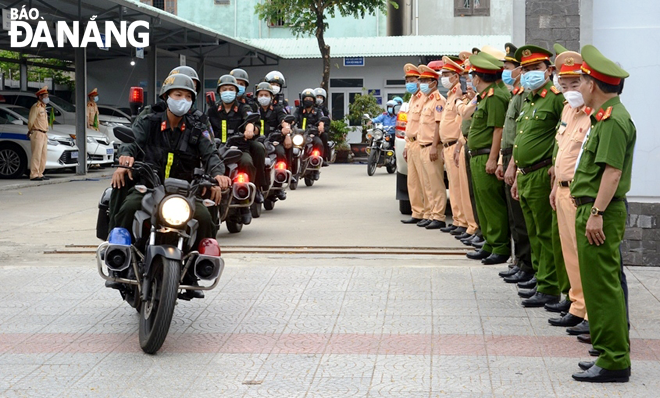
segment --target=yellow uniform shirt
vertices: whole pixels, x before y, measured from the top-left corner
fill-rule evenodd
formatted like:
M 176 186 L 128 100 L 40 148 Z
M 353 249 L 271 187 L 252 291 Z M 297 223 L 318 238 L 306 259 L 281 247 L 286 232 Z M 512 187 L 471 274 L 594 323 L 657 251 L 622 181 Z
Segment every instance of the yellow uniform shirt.
M 422 145 L 432 144 L 437 122 L 441 122 L 446 102 L 445 98 L 438 92 L 434 91 L 427 99 L 422 108 L 418 136 L 418 140 L 421 146 Z
M 442 119 L 440 125 L 440 138 L 442 143 L 446 143 L 458 140 L 461 135 L 461 130 L 462 118 L 458 113 L 458 109 L 456 102 L 457 97 L 456 93 L 459 82 L 448 93 L 445 109 L 442 113 Z
M 28 119 L 28 131 L 39 130 L 45 132 L 49 131 L 48 116 L 47 118 L 46 106 L 40 101 L 38 101 L 31 107 Z

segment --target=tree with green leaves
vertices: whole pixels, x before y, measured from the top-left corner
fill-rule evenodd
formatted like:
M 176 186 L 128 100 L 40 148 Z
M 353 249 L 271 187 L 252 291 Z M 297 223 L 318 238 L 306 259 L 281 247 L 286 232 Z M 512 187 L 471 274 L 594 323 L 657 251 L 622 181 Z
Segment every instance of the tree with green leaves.
M 324 34 L 328 27 L 327 17 L 333 18 L 338 14 L 342 16 L 353 16 L 357 18 L 362 18 L 379 10 L 385 14 L 388 2 L 398 9 L 398 5 L 395 1 L 387 0 L 267 0 L 255 6 L 255 10 L 260 19 L 272 22 L 284 20 L 297 38 L 304 36 L 316 36 L 323 63 L 323 73 L 321 83 L 323 89 L 328 90 L 330 74 L 330 47 L 325 43 Z

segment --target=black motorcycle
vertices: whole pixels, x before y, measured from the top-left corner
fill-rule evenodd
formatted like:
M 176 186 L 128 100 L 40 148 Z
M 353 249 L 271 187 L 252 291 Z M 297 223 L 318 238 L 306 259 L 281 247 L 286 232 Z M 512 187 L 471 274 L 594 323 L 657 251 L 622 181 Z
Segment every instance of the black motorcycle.
M 389 174 L 393 174 L 396 170 L 396 160 L 394 146 L 394 141 L 393 126 L 390 130 L 379 123 L 367 131 L 367 146 L 366 151 L 368 155 L 367 166 L 367 172 L 368 176 L 373 176 L 377 167 L 385 166 Z M 363 118 L 366 120 L 371 120 L 370 116 L 365 114 Z
M 283 145 L 284 140 L 284 136 L 281 132 L 276 131 L 267 138 L 260 135 L 259 140 L 264 146 L 266 151 L 265 168 L 266 183 L 269 189 L 262 189 L 262 194 L 264 198 L 263 208 L 269 211 L 274 209 L 275 203 L 282 197 L 282 192 L 285 192 L 288 188 L 291 180 L 292 174 L 285 161 L 277 160 L 276 145 Z M 261 215 L 261 204 L 255 202 L 252 206 L 252 217 L 258 217 Z
M 306 130 L 295 128 L 295 120 L 290 122 L 293 129 L 293 151 L 292 170 L 293 176 L 289 187 L 293 190 L 296 189 L 300 178 L 304 178 L 305 186 L 312 186 L 320 177 L 320 173 L 323 162 L 323 158 L 319 150 L 314 148 L 312 139 L 320 133 L 316 126 L 307 126 Z M 323 117 L 319 120 L 327 126 L 330 126 L 330 119 L 327 117 Z
M 193 247 L 197 237 L 198 221 L 193 218 L 196 206 L 202 204 L 210 209 L 215 208 L 215 203 L 208 199 L 201 200 L 199 195 L 217 185 L 216 180 L 205 174 L 203 169 L 195 169 L 193 182 L 171 178 L 162 181 L 152 166 L 146 162 L 136 161 L 130 169 L 143 185 L 135 185 L 137 192 L 145 194 L 142 200 L 142 209 L 135 213 L 133 225 L 134 244 L 128 230 L 118 227 L 111 231 L 106 241 L 98 246 L 96 253 L 98 271 L 102 278 L 116 285 L 123 299 L 139 312 L 139 342 L 143 351 L 150 354 L 156 353 L 162 345 L 169 330 L 177 297 L 189 301 L 193 296 L 193 291 L 208 290 L 215 288 L 224 269 L 224 263 L 217 240 L 208 238 L 202 239 L 198 247 Z M 123 142 L 134 142 L 131 129 L 125 128 L 119 133 Z M 103 220 L 103 209 L 99 205 L 99 221 Z M 97 237 L 103 228 L 103 221 L 97 227 Z M 208 285 L 199 285 L 197 280 L 206 281 Z M 179 289 L 187 291 L 178 294 Z

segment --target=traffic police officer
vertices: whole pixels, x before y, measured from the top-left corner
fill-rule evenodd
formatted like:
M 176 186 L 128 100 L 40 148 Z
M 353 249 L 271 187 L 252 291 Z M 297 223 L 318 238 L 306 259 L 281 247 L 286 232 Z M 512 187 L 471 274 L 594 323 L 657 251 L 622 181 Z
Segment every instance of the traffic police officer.
M 439 229 L 445 227 L 445 210 L 447 199 L 444 178 L 444 163 L 438 148 L 441 144 L 439 132 L 439 128 L 446 102 L 444 97 L 437 90 L 439 77 L 438 73 L 426 65 L 420 65 L 418 69 L 420 73 L 420 90 L 425 97 L 425 101 L 422 107 L 419 124 L 418 141 L 421 148 L 420 154 L 422 166 L 422 184 L 428 204 L 426 219 L 432 221 L 424 228 L 429 229 Z
M 248 123 L 242 133 L 238 128 L 242 125 L 251 109 L 248 105 L 238 102 L 237 97 L 239 86 L 232 75 L 222 75 L 218 81 L 217 91 L 220 96 L 220 105 L 208 109 L 208 116 L 216 136 L 224 143 L 231 136 L 243 136 L 244 140 L 237 142 L 236 146 L 244 153 L 239 163 L 239 168 L 247 173 L 250 181 L 255 181 L 256 186 L 265 187 L 265 149 L 261 143 L 254 144 L 255 136 L 254 124 Z M 263 203 L 263 196 L 258 188 L 254 202 Z
M 97 88 L 95 88 L 88 93 L 87 110 L 87 127 L 96 131 L 99 131 L 99 113 L 97 104 L 98 100 L 98 93 Z
M 563 110 L 560 124 L 556 136 L 554 163 L 553 167 L 555 179 L 550 198 L 551 206 L 556 210 L 558 225 L 559 236 L 565 267 L 570 283 L 568 306 L 566 315 L 560 318 L 549 319 L 549 323 L 555 326 L 574 327 L 588 318 L 585 305 L 579 268 L 575 227 L 575 218 L 576 210 L 571 197 L 569 188 L 574 175 L 577 158 L 585 136 L 591 125 L 591 108 L 584 105 L 584 101 L 579 91 L 582 59 L 579 53 L 566 50 L 556 57 L 555 62 L 563 95 L 568 101 Z
M 47 143 L 48 141 L 47 132 L 49 128 L 48 118 L 46 110 L 46 106 L 49 102 L 47 85 L 36 92 L 37 102 L 33 104 L 30 110 L 28 120 L 28 135 L 31 145 L 30 181 L 40 181 L 50 179 L 43 175 L 47 158 Z
M 503 183 L 495 176 L 507 106 L 510 98 L 510 93 L 497 82 L 501 79 L 502 61 L 494 64 L 485 56 L 480 53 L 470 57 L 472 84 L 478 93 L 477 106 L 473 114 L 467 143 L 470 156 L 470 165 L 474 186 L 474 193 L 482 232 L 486 242 L 479 251 L 468 253 L 467 257 L 471 259 L 479 259 L 485 264 L 496 264 L 506 262 L 510 255 L 510 240 L 506 202 Z
M 422 186 L 420 148 L 417 138 L 422 105 L 423 105 L 422 94 L 419 90 L 419 77 L 420 73 L 415 65 L 409 63 L 403 66 L 406 85 L 406 91 L 411 94 L 407 115 L 407 120 L 405 132 L 405 146 L 403 154 L 408 166 L 407 183 L 408 194 L 412 212 L 412 218 L 400 221 L 405 224 L 416 224 L 419 226 L 424 226 L 431 222 L 425 219 L 426 215 L 425 210 L 428 199 L 424 197 L 424 191 Z
M 532 264 L 536 272 L 537 288 L 519 292 L 519 296 L 527 298 L 521 303 L 527 307 L 540 307 L 558 302 L 560 293 L 553 251 L 552 230 L 553 215 L 549 200 L 551 189 L 551 178 L 549 172 L 551 165 L 554 139 L 563 108 L 564 97 L 552 82 L 552 66 L 549 60 L 552 55 L 550 51 L 537 46 L 525 45 L 516 51 L 516 59 L 520 61 L 523 74 L 520 81 L 527 92 L 525 103 L 517 120 L 517 134 L 514 142 L 513 159 L 518 171 L 512 189 L 512 198 L 519 198 L 524 215 L 532 251 Z
M 503 76 L 503 83 L 512 87 L 512 98 L 509 103 L 503 130 L 502 141 L 500 152 L 501 156 L 501 163 L 496 174 L 505 181 L 505 190 L 511 234 L 514 244 L 514 251 L 515 257 L 513 267 L 509 270 L 500 273 L 506 283 L 522 283 L 532 280 L 534 274 L 531 257 L 531 250 L 523 213 L 519 202 L 511 197 L 511 187 L 515 178 L 516 168 L 512 160 L 513 147 L 517 128 L 516 121 L 524 102 L 526 92 L 520 84 L 520 65 L 514 56 L 518 48 L 512 44 L 507 42 Z M 531 281 L 529 285 L 522 284 L 533 288 L 536 281 Z
M 580 363 L 580 367 L 588 370 L 572 375 L 575 380 L 591 382 L 628 382 L 630 374 L 630 345 L 624 282 L 619 248 L 624 235 L 627 216 L 625 197 L 630 188 L 634 149 L 636 138 L 636 129 L 630 115 L 620 100 L 624 79 L 630 75 L 603 55 L 594 46 L 588 45 L 582 48 L 581 54 L 583 59 L 580 91 L 586 105 L 595 110 L 591 118 L 591 126 L 578 159 L 578 164 L 570 190 L 577 208 L 576 215 L 576 232 L 580 274 L 586 277 L 582 280 L 585 302 L 589 315 L 589 324 L 593 346 L 601 354 L 595 362 Z

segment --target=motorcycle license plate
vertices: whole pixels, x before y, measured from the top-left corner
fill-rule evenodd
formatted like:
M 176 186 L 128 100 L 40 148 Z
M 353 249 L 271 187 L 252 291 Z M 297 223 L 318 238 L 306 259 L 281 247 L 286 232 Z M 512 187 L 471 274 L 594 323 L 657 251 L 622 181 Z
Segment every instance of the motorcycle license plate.
M 112 148 L 108 149 L 106 151 L 107 156 L 108 155 L 113 155 L 114 153 L 114 149 Z
M 71 159 L 78 159 L 78 153 L 77 151 L 73 151 L 72 153 L 71 151 Z

